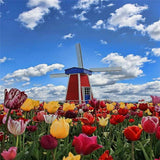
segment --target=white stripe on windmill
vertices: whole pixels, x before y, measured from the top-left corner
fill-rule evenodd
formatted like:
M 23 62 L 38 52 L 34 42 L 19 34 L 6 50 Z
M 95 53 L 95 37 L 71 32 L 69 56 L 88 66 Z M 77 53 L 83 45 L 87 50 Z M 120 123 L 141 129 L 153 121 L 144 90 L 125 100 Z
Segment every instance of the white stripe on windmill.
M 88 75 L 92 75 L 92 72 L 106 72 L 117 71 L 121 71 L 122 68 L 120 67 L 115 67 L 99 68 L 95 68 L 87 69 L 83 68 L 83 64 L 81 48 L 80 43 L 76 44 L 76 50 L 78 63 L 78 67 L 74 67 L 66 69 L 65 68 L 65 73 L 51 74 L 50 75 L 51 78 L 64 77 L 69 76 L 68 87 L 67 86 L 66 98 L 66 102 L 72 102 L 79 103 L 86 102 L 92 99 L 93 99 L 93 95 L 90 84 Z

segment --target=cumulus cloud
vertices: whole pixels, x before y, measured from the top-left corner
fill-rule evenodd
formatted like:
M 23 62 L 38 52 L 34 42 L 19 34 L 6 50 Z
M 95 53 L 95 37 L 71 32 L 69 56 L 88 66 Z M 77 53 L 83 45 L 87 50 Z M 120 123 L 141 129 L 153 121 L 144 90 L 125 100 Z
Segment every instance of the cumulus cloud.
M 155 56 L 160 56 L 160 48 L 152 48 L 152 51 Z
M 142 84 L 135 84 L 135 85 L 127 83 L 116 83 L 112 85 L 106 85 L 102 87 L 101 86 L 95 87 L 92 88 L 93 92 L 95 98 L 102 99 L 108 99 L 113 101 L 136 102 L 141 99 L 145 99 L 147 101 L 151 101 L 150 95 L 155 95 L 160 96 L 160 81 L 152 81 L 154 82 L 149 82 Z
M 160 41 L 160 20 L 156 22 L 155 22 L 147 27 L 146 30 L 146 31 L 152 39 L 159 41 Z
M 104 21 L 102 20 L 98 20 L 95 25 L 92 26 L 93 29 L 105 29 L 106 27 L 106 25 Z
M 24 86 L 22 87 L 29 85 L 30 83 L 31 82 L 27 82 L 21 85 Z
M 144 63 L 152 61 L 145 57 L 141 57 L 137 55 L 130 54 L 125 57 L 122 56 L 117 53 L 110 53 L 110 54 L 103 58 L 102 61 L 103 63 L 107 63 L 109 66 L 110 67 L 122 67 L 122 70 L 120 71 L 105 72 L 95 73 L 90 76 L 90 80 L 92 85 L 95 86 L 99 86 L 110 85 L 115 83 L 118 81 L 128 79 L 135 78 L 139 76 L 143 76 L 144 74 L 142 68 Z
M 40 7 L 51 8 L 56 8 L 58 11 L 60 8 L 60 1 L 58 0 L 29 0 L 29 2 L 27 4 L 28 7 L 39 7 L 42 6 Z
M 147 62 L 151 62 L 151 60 L 150 60 L 146 57 L 142 57 L 138 55 L 136 55 L 130 54 L 125 57 L 124 57 L 120 55 L 118 54 L 120 53 L 110 53 L 110 54 L 103 58 L 102 61 L 104 63 L 110 64 L 108 65 L 111 66 L 121 66 L 122 68 L 121 74 L 126 76 L 127 77 L 133 77 L 142 76 L 143 74 L 143 70 L 140 68 L 142 68 L 144 63 Z
M 57 100 L 55 101 L 61 100 L 65 100 L 66 87 L 61 85 L 59 86 L 55 86 L 52 84 L 48 84 L 48 85 L 40 87 L 34 87 L 30 89 L 27 89 L 25 92 L 27 93 L 28 97 L 34 99 L 42 101 L 50 101 Z
M 127 27 L 131 27 L 132 29 L 136 29 L 136 30 L 144 32 L 145 30 L 144 25 L 139 23 L 139 22 L 143 22 L 145 21 L 145 17 L 144 19 L 143 17 L 140 13 L 145 10 L 148 9 L 148 6 L 144 5 L 146 6 L 140 6 L 136 4 L 126 4 L 121 7 L 122 8 L 116 9 L 114 13 L 111 13 L 111 17 L 108 20 L 108 29 L 116 31 L 115 30 L 119 29 L 117 28 Z
M 104 40 L 100 40 L 101 44 L 102 44 L 106 45 L 107 43 L 108 42 Z
M 4 58 L 0 59 L 0 63 L 4 63 L 7 59 L 7 57 L 2 57 Z
M 63 36 L 63 39 L 71 39 L 76 35 L 74 34 L 70 33 L 68 34 Z
M 23 26 L 29 29 L 34 30 L 35 27 L 39 24 L 44 22 L 44 16 L 48 14 L 50 12 L 50 8 L 54 8 L 58 10 L 60 10 L 60 4 L 59 6 L 60 1 L 58 0 L 29 0 L 29 2 L 27 4 L 28 7 L 32 8 L 31 10 L 23 12 L 18 16 L 17 20 L 22 23 Z
M 30 30 L 34 30 L 34 29 L 39 23 L 43 23 L 44 21 L 43 16 L 47 14 L 48 12 L 49 14 L 49 10 L 50 9 L 37 7 L 33 9 L 32 10 L 21 13 L 18 18 L 18 22 L 19 20 L 22 24 L 24 26 L 27 28 L 32 29 Z
M 44 64 L 39 64 L 39 65 L 32 67 L 30 67 L 26 69 L 21 69 L 17 70 L 12 73 L 7 74 L 6 76 L 1 79 L 6 82 L 11 81 L 13 84 L 16 81 L 30 81 L 30 77 L 37 77 L 42 76 L 48 74 L 46 73 L 52 71 L 56 69 L 60 70 L 65 66 L 61 64 L 54 64 L 50 65 Z
M 83 11 L 79 14 L 75 14 L 73 17 L 78 20 L 82 21 L 86 21 L 87 19 L 84 15 L 88 12 L 85 11 Z
M 91 5 L 96 5 L 100 3 L 100 1 L 98 0 L 79 0 L 77 4 L 72 8 L 77 9 L 81 9 L 86 10 L 90 9 Z

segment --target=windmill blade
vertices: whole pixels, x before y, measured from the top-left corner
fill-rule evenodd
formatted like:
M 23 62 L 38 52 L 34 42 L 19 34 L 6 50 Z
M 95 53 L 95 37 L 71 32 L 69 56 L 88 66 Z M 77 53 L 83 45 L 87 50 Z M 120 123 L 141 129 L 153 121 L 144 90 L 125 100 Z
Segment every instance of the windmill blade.
M 83 63 L 82 56 L 81 47 L 79 43 L 77 44 L 76 45 L 76 51 L 77 55 L 78 65 L 79 68 L 83 68 Z
M 69 76 L 64 73 L 58 73 L 56 74 L 50 74 L 50 77 L 53 78 L 68 77 Z
M 105 68 L 92 68 L 88 69 L 91 70 L 93 72 L 108 72 L 117 71 L 121 71 L 122 69 L 122 67 L 109 67 Z

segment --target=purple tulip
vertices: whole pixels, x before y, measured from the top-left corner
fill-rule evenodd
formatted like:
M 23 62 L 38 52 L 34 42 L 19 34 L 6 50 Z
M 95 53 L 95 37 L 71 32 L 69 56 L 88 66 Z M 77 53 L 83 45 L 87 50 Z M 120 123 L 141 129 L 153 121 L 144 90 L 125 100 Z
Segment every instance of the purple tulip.
M 15 88 L 11 88 L 13 89 L 10 89 L 9 93 L 6 88 L 5 90 L 4 105 L 6 108 L 13 109 L 17 109 L 21 107 L 21 106 L 27 98 L 27 95 L 23 92 L 22 92 L 19 90 Z

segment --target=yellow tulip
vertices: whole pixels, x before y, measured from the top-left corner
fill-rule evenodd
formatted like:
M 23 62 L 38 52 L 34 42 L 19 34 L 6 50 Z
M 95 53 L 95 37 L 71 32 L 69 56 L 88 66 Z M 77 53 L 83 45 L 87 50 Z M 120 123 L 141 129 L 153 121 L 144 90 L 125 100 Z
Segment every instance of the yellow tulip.
M 4 105 L 0 104 L 0 110 L 3 110 L 3 106 Z
M 43 105 L 44 109 L 45 109 L 51 114 L 55 113 L 58 109 L 60 106 L 60 105 L 58 101 L 51 101 L 47 104 L 48 103 L 44 103 L 44 107 Z
M 125 103 L 123 102 L 118 103 L 120 104 L 119 108 L 123 108 L 121 109 L 125 108 Z
M 143 128 L 141 124 L 138 124 L 138 126 L 140 129 L 144 129 Z
M 112 113 L 117 114 L 118 112 L 117 108 L 116 110 L 115 108 L 112 112 Z
M 148 108 L 145 112 L 146 113 L 150 116 L 151 114 L 152 116 L 152 114 Z
M 56 120 L 52 122 L 52 124 L 50 128 L 50 133 L 52 136 L 58 138 L 56 139 L 66 138 L 68 136 L 69 132 L 69 125 L 65 120 L 64 118 L 57 120 L 56 118 Z
M 134 107 L 134 104 L 130 103 L 127 104 L 127 109 L 131 109 L 131 107 Z
M 68 118 L 64 120 L 69 124 L 72 122 L 72 119 Z
M 68 157 L 64 158 L 66 157 L 64 155 L 63 160 L 80 160 L 81 156 L 79 155 L 74 156 L 71 152 L 69 152 Z
M 35 100 L 33 100 L 34 108 L 37 109 L 38 109 L 39 105 L 39 101 Z
M 27 98 L 29 99 L 25 99 L 27 100 L 22 104 L 21 109 L 24 111 L 29 111 L 33 109 L 34 109 L 34 100 Z
M 99 125 L 103 127 L 107 125 L 108 123 L 108 118 L 105 118 L 101 117 L 103 118 L 98 117 L 99 121 Z
M 72 104 L 68 103 L 64 103 L 63 106 L 63 110 L 66 111 L 70 110 L 74 110 L 75 106 L 75 104 L 73 102 Z
M 114 105 L 107 103 L 106 102 L 106 106 L 108 111 L 112 111 L 114 109 Z
M 114 102 L 110 103 L 114 106 L 116 106 L 116 102 Z

